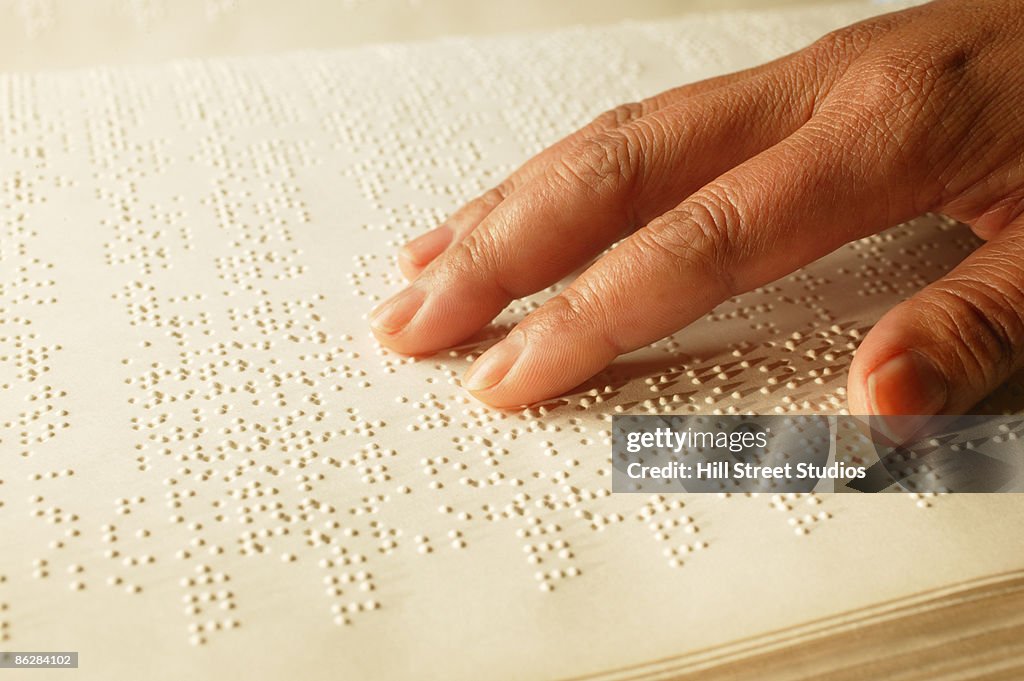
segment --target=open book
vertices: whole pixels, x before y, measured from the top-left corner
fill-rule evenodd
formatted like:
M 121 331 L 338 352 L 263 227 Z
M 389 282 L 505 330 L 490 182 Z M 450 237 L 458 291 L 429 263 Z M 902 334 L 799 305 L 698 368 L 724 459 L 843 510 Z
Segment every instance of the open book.
M 883 311 L 950 267 L 976 244 L 962 228 L 930 217 L 844 248 L 806 270 L 725 304 L 689 329 L 626 357 L 574 393 L 520 412 L 495 412 L 467 397 L 457 378 L 473 358 L 546 294 L 512 305 L 489 332 L 453 351 L 414 361 L 379 349 L 367 329 L 366 312 L 400 285 L 394 248 L 492 184 L 533 152 L 606 108 L 677 84 L 761 62 L 866 14 L 865 4 L 766 14 L 731 14 L 523 36 L 2 77 L 0 86 L 0 650 L 79 652 L 79 670 L 35 671 L 32 678 L 556 679 L 973 678 L 1019 678 L 1024 607 L 1024 499 L 1014 495 L 611 495 L 611 415 L 621 413 L 834 413 L 845 408 L 845 370 L 860 338 Z M 989 406 L 1011 409 L 1022 391 L 1011 385 Z

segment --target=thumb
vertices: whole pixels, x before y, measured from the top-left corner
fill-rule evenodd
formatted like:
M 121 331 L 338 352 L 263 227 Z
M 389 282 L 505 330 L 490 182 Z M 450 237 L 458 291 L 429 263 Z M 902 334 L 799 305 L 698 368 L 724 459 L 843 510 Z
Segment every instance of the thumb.
M 852 414 L 881 416 L 963 414 L 1012 375 L 1024 361 L 1024 219 L 1019 219 L 979 248 L 946 276 L 888 312 L 873 328 L 856 352 L 848 382 L 849 407 Z

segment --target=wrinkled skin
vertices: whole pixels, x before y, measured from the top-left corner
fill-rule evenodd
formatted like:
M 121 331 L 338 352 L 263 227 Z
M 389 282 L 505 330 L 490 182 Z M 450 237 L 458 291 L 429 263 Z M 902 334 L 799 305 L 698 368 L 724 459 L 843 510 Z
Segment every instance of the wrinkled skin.
M 482 401 L 500 407 L 532 403 L 570 390 L 618 357 L 688 325 L 728 298 L 775 280 L 849 242 L 931 211 L 966 223 L 986 242 L 949 274 L 886 313 L 859 346 L 848 379 L 849 411 L 858 415 L 964 413 L 1023 364 L 1024 328 L 1024 3 L 1019 0 L 940 0 L 914 9 L 886 15 L 835 31 L 799 52 L 749 70 L 685 86 L 613 110 L 534 157 L 501 184 L 458 210 L 441 226 L 404 246 L 398 258 L 410 286 L 375 310 L 370 322 L 380 343 L 401 353 L 423 355 L 461 342 L 492 320 L 511 300 L 543 289 L 574 271 L 619 239 L 623 240 L 481 356 L 467 372 L 462 384 Z

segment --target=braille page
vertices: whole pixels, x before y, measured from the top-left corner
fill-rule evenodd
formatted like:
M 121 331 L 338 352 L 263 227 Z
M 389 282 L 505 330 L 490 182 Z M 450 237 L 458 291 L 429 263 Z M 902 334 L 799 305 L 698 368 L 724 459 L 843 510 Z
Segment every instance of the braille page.
M 494 411 L 469 398 L 457 381 L 469 362 L 552 291 L 515 303 L 481 336 L 457 349 L 415 361 L 378 348 L 366 327 L 367 310 L 403 285 L 393 258 L 397 245 L 434 225 L 459 203 L 495 184 L 519 162 L 606 108 L 680 83 L 764 61 L 860 16 L 865 10 L 844 6 L 775 14 L 732 14 L 537 35 L 38 75 L 0 78 L 0 648 L 80 651 L 78 678 L 553 679 L 630 667 L 619 677 L 640 676 L 651 661 L 699 656 L 740 641 L 937 589 L 955 589 L 1024 569 L 1024 498 L 1012 495 L 648 496 L 610 493 L 611 416 L 616 413 L 835 413 L 845 408 L 845 372 L 858 342 L 882 312 L 950 268 L 977 244 L 964 228 L 928 217 L 853 244 L 790 277 L 727 302 L 684 331 L 624 358 L 573 393 L 519 412 Z M 1023 393 L 1010 385 L 993 404 L 1015 409 Z M 64 678 L 69 672 L 32 671 L 32 678 Z

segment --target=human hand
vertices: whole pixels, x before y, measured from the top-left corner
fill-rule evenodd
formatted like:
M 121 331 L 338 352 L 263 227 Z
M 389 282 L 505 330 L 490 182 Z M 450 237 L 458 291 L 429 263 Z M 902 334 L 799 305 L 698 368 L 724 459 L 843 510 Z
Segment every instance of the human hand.
M 533 158 L 498 186 L 461 208 L 441 226 L 404 246 L 398 260 L 411 285 L 375 310 L 370 323 L 380 343 L 405 354 L 424 354 L 457 344 L 491 321 L 510 301 L 552 285 L 623 237 L 622 242 L 485 352 L 466 373 L 462 383 L 480 399 L 497 407 L 532 403 L 572 389 L 621 354 L 650 343 L 698 319 L 723 300 L 780 278 L 846 243 L 928 212 L 941 212 L 966 223 L 987 242 L 950 273 L 884 315 L 859 347 L 848 378 L 849 409 L 854 414 L 956 414 L 967 410 L 1021 366 L 1024 355 L 1024 42 L 1024 4 L 1017 0 L 942 0 L 837 30 L 803 50 L 757 68 L 670 90 L 641 102 L 617 108 Z

